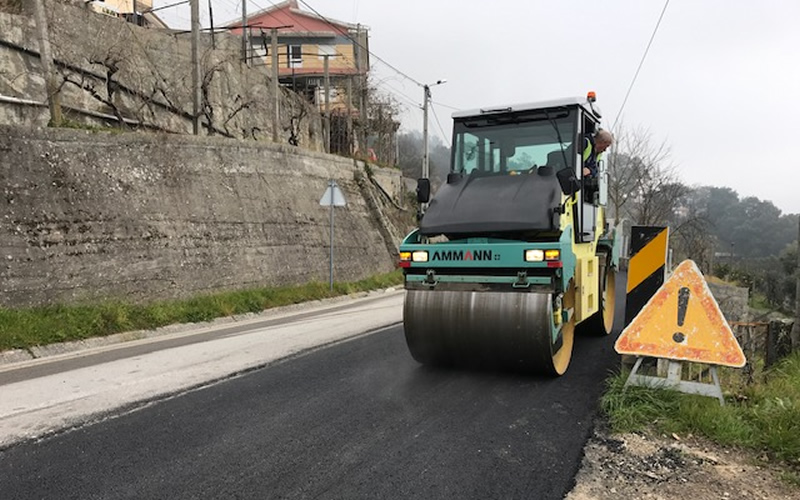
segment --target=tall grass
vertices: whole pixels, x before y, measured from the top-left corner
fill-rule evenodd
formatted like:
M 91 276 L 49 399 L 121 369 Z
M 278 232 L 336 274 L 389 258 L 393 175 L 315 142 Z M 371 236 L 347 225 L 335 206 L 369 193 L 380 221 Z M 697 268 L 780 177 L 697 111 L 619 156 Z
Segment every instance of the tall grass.
M 691 433 L 704 436 L 721 444 L 745 447 L 766 452 L 773 458 L 796 465 L 800 459 L 800 353 L 795 353 L 765 373 L 763 381 L 744 388 L 739 398 L 729 398 L 723 408 L 716 399 L 686 395 L 670 390 L 630 387 L 623 391 L 626 374 L 615 376 L 609 380 L 608 390 L 602 399 L 602 406 L 614 430 L 622 432 L 641 429 L 651 426 L 662 432 Z
M 70 306 L 56 305 L 52 306 L 20 309 L 0 308 L 0 350 L 17 348 L 21 349 L 58 342 L 83 339 L 134 330 L 151 329 L 171 324 L 208 321 L 220 317 L 261 311 L 274 307 L 391 286 L 403 282 L 400 270 L 390 273 L 351 283 L 335 283 L 332 292 L 328 283 L 317 282 L 294 287 L 252 289 L 199 296 L 190 299 L 157 302 L 141 305 L 116 301 L 92 305 Z

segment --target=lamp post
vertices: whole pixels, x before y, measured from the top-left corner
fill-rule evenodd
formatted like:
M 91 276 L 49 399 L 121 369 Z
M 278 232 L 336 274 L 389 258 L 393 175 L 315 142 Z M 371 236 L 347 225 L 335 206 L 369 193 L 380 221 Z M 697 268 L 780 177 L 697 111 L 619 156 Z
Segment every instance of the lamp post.
M 424 94 L 423 113 L 423 155 L 422 174 L 422 178 L 429 178 L 429 159 L 428 136 L 428 108 L 431 97 L 430 87 L 446 83 L 446 80 L 442 79 L 432 84 L 427 84 L 423 85 Z

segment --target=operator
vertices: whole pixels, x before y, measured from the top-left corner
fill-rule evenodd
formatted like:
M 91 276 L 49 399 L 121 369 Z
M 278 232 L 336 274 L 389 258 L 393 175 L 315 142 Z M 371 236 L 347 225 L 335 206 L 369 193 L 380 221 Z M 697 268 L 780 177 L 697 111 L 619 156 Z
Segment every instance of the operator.
M 613 142 L 613 135 L 608 131 L 603 129 L 599 129 L 594 136 L 587 135 L 585 139 L 585 147 L 583 153 L 583 158 L 584 164 L 583 173 L 584 177 L 595 178 L 597 175 L 597 164 L 601 154 L 611 146 Z

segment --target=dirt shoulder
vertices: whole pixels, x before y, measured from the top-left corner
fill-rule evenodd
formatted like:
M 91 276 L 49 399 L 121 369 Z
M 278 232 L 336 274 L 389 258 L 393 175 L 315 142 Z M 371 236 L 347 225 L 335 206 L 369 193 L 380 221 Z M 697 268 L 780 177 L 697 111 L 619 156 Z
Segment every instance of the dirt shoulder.
M 655 436 L 642 433 L 612 434 L 602 422 L 596 428 L 585 449 L 585 455 L 573 489 L 567 496 L 567 500 L 671 499 L 711 500 L 800 499 L 800 487 L 781 479 L 781 470 L 765 462 L 751 452 L 725 448 L 692 436 Z

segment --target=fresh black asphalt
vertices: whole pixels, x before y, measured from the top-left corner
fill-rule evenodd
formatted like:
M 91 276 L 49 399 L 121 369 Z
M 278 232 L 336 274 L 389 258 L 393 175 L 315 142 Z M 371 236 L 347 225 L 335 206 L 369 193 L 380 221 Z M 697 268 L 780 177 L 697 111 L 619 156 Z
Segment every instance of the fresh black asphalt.
M 38 441 L 19 444 L 0 453 L 0 496 L 4 499 L 298 499 L 411 498 L 434 499 L 560 499 L 570 489 L 595 415 L 605 376 L 617 365 L 612 336 L 601 338 L 577 337 L 574 359 L 566 375 L 558 379 L 462 370 L 437 370 L 420 366 L 409 356 L 400 325 L 232 378 L 217 384 L 160 401 L 128 413 Z

